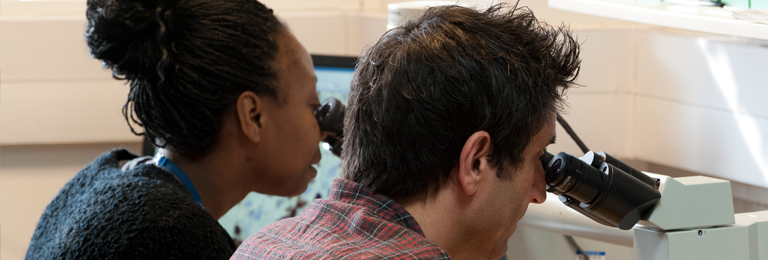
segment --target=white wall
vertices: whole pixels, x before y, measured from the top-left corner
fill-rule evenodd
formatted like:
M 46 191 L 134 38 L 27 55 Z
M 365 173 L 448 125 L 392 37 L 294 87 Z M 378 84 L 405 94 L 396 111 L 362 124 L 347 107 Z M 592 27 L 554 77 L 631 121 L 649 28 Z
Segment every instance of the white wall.
M 64 17 L 45 19 L 32 19 L 32 17 L 15 17 L 5 14 L 6 6 L 0 6 L 0 68 L 2 72 L 0 79 L 0 117 L 3 121 L 0 125 L 0 144 L 6 145 L 97 142 L 134 141 L 139 140 L 129 132 L 124 131 L 126 124 L 122 118 L 119 105 L 125 100 L 127 89 L 123 84 L 110 78 L 110 73 L 102 69 L 99 62 L 90 58 L 83 38 L 84 18 Z
M 137 142 L 137 137 L 125 130 L 126 124 L 120 113 L 120 107 L 112 104 L 123 104 L 128 89 L 123 83 L 109 78 L 110 72 L 102 69 L 100 62 L 90 58 L 83 38 L 85 5 L 83 0 L 42 0 L 38 1 L 4 1 L 0 3 L 0 68 L 2 68 L 0 104 L 0 145 L 48 144 L 116 142 Z M 265 1 L 289 26 L 311 53 L 356 56 L 366 46 L 373 43 L 386 29 L 386 4 L 394 1 L 390 0 L 278 1 Z M 522 1 L 536 10 L 543 10 L 540 17 L 554 24 L 560 24 L 562 20 L 592 25 L 603 25 L 615 23 L 608 20 L 548 9 L 541 1 Z M 481 6 L 486 6 L 494 1 L 474 0 Z
M 768 90 L 764 70 L 768 65 L 768 50 L 764 42 L 668 30 L 567 12 L 548 8 L 545 1 L 523 0 L 520 4 L 529 6 L 541 20 L 554 24 L 567 23 L 576 30 L 579 40 L 583 42 L 581 83 L 587 87 L 571 89 L 568 94 L 569 110 L 565 117 L 591 149 L 607 151 L 619 157 L 646 162 L 665 172 L 675 168 L 740 181 L 733 190 L 743 210 L 759 209 L 768 203 L 768 168 L 768 108 L 762 100 Z M 89 58 L 82 34 L 84 26 L 84 0 L 30 1 L 25 2 L 2 0 L 0 7 L 0 151 L 0 259 L 22 259 L 36 222 L 48 202 L 63 184 L 80 168 L 102 152 L 116 146 L 128 146 L 138 152 L 139 139 L 130 133 L 120 112 L 128 87 L 111 79 L 98 62 Z M 392 0 L 301 0 L 287 1 L 265 0 L 289 26 L 312 54 L 355 55 L 385 32 L 386 4 Z M 551 243 L 559 250 L 568 250 L 558 236 L 522 228 L 511 241 L 510 259 L 545 259 L 539 246 Z M 581 154 L 564 131 L 558 131 L 558 143 L 549 149 Z M 619 248 L 610 251 L 626 257 L 626 250 Z M 486 5 L 490 1 L 475 1 Z
M 651 31 L 637 33 L 638 42 L 645 42 L 637 47 L 637 86 L 635 128 L 644 130 L 636 132 L 634 150 L 638 159 L 674 166 L 697 172 L 768 188 L 768 107 L 765 100 L 768 95 L 768 43 L 728 37 L 707 35 L 685 35 Z

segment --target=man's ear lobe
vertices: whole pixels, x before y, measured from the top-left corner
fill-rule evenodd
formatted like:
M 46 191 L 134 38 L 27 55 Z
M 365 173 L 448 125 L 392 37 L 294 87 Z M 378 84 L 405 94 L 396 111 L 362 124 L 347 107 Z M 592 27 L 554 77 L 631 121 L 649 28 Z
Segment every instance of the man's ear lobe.
M 237 121 L 243 134 L 254 143 L 258 143 L 260 140 L 262 132 L 262 121 L 263 103 L 259 96 L 252 92 L 246 91 L 239 96 L 236 103 L 236 111 Z
M 488 156 L 491 151 L 491 140 L 489 134 L 485 131 L 479 131 L 472 134 L 465 143 L 461 152 L 459 162 L 458 177 L 460 185 L 466 195 L 474 195 L 477 191 L 480 180 L 486 176 L 485 171 L 489 171 L 488 162 Z

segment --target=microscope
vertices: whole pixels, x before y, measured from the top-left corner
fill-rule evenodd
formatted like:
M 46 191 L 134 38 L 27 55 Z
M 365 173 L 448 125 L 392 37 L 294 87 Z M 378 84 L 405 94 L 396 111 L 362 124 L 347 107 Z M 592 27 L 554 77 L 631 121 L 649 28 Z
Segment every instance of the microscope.
M 583 237 L 614 244 L 633 247 L 633 260 L 654 260 L 725 259 L 768 260 L 768 211 L 734 214 L 730 181 L 702 176 L 672 178 L 668 176 L 638 171 L 606 153 L 589 151 L 583 156 L 578 158 L 564 152 L 553 155 L 546 153 L 541 159 L 545 169 L 548 198 L 542 205 L 530 205 L 526 214 L 520 224 L 567 235 Z

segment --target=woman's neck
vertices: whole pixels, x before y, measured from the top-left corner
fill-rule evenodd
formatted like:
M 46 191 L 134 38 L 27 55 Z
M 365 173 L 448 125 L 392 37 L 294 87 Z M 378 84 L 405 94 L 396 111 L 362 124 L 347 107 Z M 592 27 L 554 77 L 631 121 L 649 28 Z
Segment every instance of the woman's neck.
M 229 176 L 234 176 L 233 174 L 229 174 L 233 169 L 228 169 L 227 165 L 233 165 L 227 162 L 227 158 L 218 156 L 217 153 L 210 153 L 205 156 L 193 160 L 186 156 L 172 151 L 168 149 L 161 149 L 158 153 L 163 155 L 177 166 L 189 179 L 197 192 L 205 209 L 215 220 L 222 216 L 241 200 L 247 193 L 241 194 L 231 184 Z

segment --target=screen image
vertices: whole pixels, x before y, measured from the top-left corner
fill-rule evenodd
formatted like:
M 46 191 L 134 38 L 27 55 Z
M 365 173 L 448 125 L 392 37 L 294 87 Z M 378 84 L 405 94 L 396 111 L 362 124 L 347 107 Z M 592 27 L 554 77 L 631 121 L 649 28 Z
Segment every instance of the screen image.
M 341 160 L 320 145 L 322 156 L 315 179 L 310 182 L 306 191 L 298 196 L 288 198 L 288 197 L 271 196 L 252 192 L 242 201 L 220 218 L 219 222 L 235 240 L 236 245 L 263 227 L 284 218 L 294 216 L 299 213 L 313 200 L 319 198 L 327 198 L 333 179 L 339 177 Z M 354 65 L 356 61 L 355 57 L 326 56 L 312 55 L 317 82 L 316 87 L 320 103 L 329 97 L 334 97 L 346 105 L 350 85 L 354 71 Z

